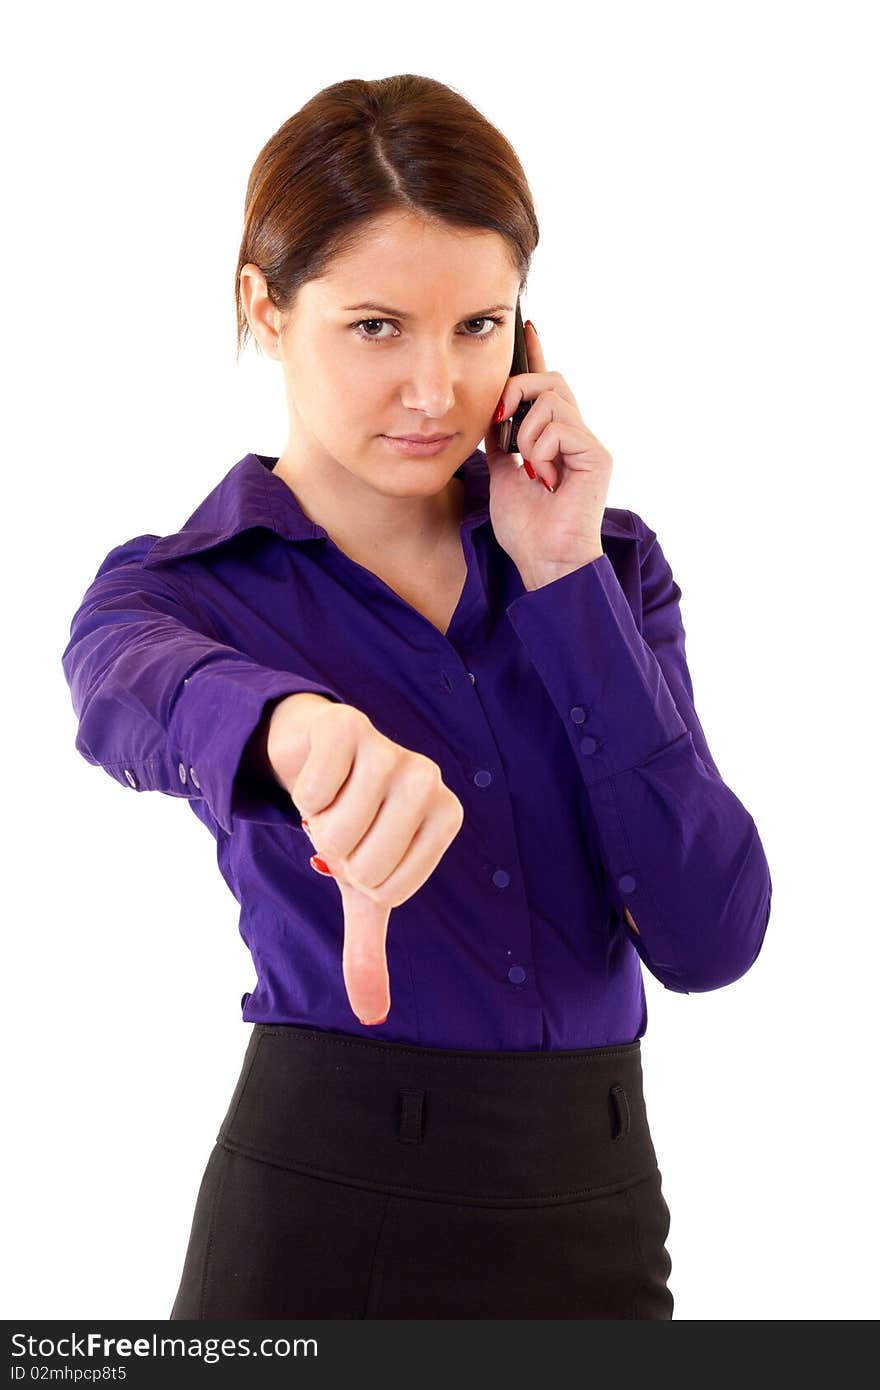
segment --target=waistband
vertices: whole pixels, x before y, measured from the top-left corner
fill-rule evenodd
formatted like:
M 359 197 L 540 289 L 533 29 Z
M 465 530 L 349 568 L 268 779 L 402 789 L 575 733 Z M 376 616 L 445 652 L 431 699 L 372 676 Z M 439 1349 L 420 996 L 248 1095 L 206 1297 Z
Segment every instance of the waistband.
M 574 1201 L 615 1192 L 653 1174 L 657 1164 L 643 1097 L 640 1041 L 600 1048 L 546 1051 L 477 1051 L 424 1047 L 289 1025 L 254 1024 L 234 1091 L 216 1141 L 233 1152 L 319 1177 L 403 1196 L 491 1205 L 510 1205 Z

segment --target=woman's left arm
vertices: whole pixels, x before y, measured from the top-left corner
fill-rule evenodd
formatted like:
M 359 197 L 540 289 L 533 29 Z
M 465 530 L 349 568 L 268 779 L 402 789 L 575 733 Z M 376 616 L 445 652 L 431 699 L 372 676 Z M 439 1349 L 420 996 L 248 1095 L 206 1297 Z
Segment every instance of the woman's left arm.
M 754 820 L 718 772 L 696 712 L 679 603 L 681 592 L 655 534 L 638 515 L 630 512 L 636 528 L 642 600 L 641 631 L 607 553 L 527 592 L 508 605 L 507 613 L 563 721 L 590 799 L 614 908 L 629 927 L 632 943 L 648 970 L 669 989 L 683 993 L 712 990 L 733 982 L 751 967 L 762 946 L 770 912 L 773 881 Z
M 490 513 L 496 538 L 517 566 L 526 591 L 506 609 L 564 724 L 589 795 L 614 906 L 644 964 L 667 988 L 684 993 L 717 989 L 744 975 L 759 954 L 769 919 L 772 885 L 768 865 L 753 818 L 718 773 L 696 713 L 679 604 L 681 593 L 654 533 L 635 513 L 639 573 L 626 579 L 640 595 L 640 627 L 603 545 L 601 531 L 612 466 L 612 456 L 585 424 L 571 387 L 560 373 L 548 371 L 534 325 L 526 321 L 528 372 L 509 377 L 486 436 L 490 481 Z M 526 399 L 531 403 L 518 429 L 518 447 L 529 462 L 529 482 L 500 447 L 498 425 Z

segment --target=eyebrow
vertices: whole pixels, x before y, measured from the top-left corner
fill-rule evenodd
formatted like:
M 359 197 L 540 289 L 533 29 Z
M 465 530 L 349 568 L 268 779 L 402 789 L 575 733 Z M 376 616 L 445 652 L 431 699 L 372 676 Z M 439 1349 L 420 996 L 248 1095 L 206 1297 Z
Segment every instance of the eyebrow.
M 369 310 L 381 315 L 403 319 L 408 319 L 413 317 L 412 315 L 400 310 L 372 303 L 363 303 L 344 307 L 344 312 Z M 505 310 L 513 313 L 512 306 L 505 304 L 495 304 L 466 316 L 462 321 L 469 319 L 484 317 L 498 310 Z

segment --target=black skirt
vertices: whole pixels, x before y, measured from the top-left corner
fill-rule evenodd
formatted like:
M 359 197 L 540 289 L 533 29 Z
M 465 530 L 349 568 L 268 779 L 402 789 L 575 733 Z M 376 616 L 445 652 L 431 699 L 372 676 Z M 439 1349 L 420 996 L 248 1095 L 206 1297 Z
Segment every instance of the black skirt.
M 673 1297 L 666 1284 L 672 1264 L 665 1245 L 670 1223 L 643 1099 L 640 1042 L 584 1050 L 510 1051 L 444 1050 L 285 1025 L 254 1024 L 240 1074 L 199 1188 L 173 1319 L 272 1318 L 672 1318 Z

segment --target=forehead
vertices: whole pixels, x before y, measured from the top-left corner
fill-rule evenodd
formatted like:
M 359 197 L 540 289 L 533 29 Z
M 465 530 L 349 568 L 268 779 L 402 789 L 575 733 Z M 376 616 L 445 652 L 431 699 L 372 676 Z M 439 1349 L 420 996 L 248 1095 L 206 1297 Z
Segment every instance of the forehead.
M 409 213 L 394 213 L 378 217 L 359 227 L 353 242 L 331 259 L 323 275 L 315 283 L 329 294 L 350 293 L 360 298 L 386 298 L 391 303 L 403 302 L 404 297 L 442 286 L 444 295 L 453 285 L 458 295 L 495 289 L 508 292 L 518 279 L 511 248 L 506 239 L 492 229 L 456 227 Z

